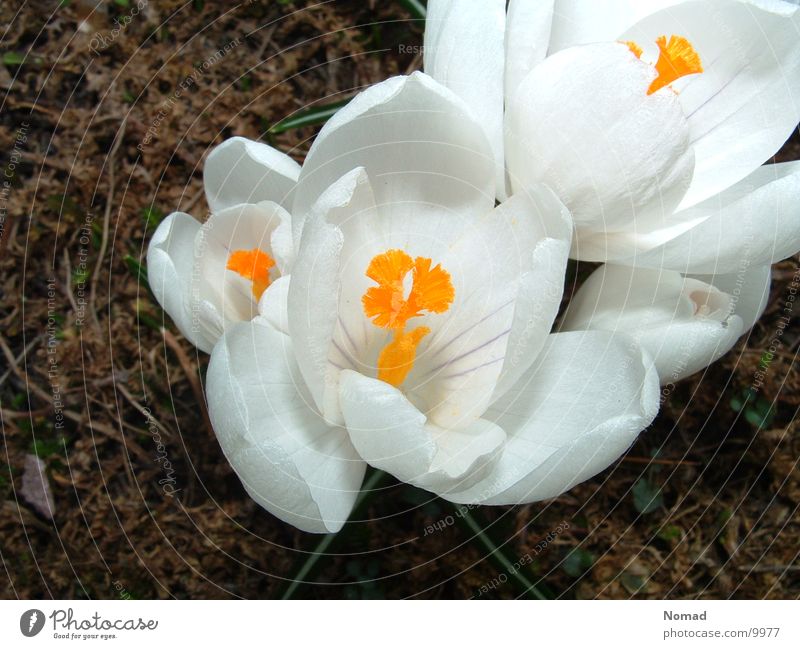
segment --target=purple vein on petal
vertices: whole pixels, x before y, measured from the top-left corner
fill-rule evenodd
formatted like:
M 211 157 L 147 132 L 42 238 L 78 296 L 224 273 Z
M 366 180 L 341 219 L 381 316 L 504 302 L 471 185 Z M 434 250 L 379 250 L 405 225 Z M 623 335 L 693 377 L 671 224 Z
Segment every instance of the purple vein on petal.
M 488 319 L 494 316 L 507 307 L 515 302 L 515 300 L 511 299 L 494 310 L 462 331 L 436 350 L 429 358 L 434 358 L 440 354 L 445 349 L 468 333 L 473 329 L 484 322 Z M 432 341 L 431 346 L 435 345 L 435 341 Z
M 501 362 L 506 359 L 504 355 L 502 357 L 486 362 L 482 364 L 457 373 L 439 377 L 441 379 L 451 379 L 460 377 L 469 374 L 478 370 L 485 367 Z
M 488 346 L 511 332 L 511 328 L 507 329 L 491 339 L 474 348 L 463 353 L 458 356 L 439 365 L 426 372 L 424 376 L 427 376 L 453 364 Z
M 354 359 L 358 354 L 358 348 L 351 334 L 340 314 L 338 318 L 338 322 L 350 346 L 351 355 Z

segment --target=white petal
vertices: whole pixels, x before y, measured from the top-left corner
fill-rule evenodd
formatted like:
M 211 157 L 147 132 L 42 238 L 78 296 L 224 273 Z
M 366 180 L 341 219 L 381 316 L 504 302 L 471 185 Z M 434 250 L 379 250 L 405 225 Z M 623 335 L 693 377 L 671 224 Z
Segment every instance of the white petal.
M 556 0 L 551 36 L 550 54 L 572 46 L 598 42 L 619 40 L 620 35 L 638 21 L 650 14 L 664 8 L 677 4 L 683 0 Z
M 792 16 L 798 12 L 798 5 L 800 5 L 800 0 L 746 0 L 747 2 L 767 11 L 778 14 L 788 16 Z
M 671 214 L 680 201 L 691 178 L 693 159 L 688 144 L 688 127 L 675 95 L 670 90 L 647 95 L 647 89 L 655 75 L 654 68 L 636 58 L 624 44 L 606 43 L 571 48 L 549 57 L 528 75 L 515 94 L 508 112 L 506 137 L 508 168 L 511 184 L 516 192 L 538 182 L 549 185 L 569 209 L 575 222 L 578 239 L 585 233 L 623 229 L 640 219 L 657 219 Z M 575 251 L 585 260 L 583 252 L 577 245 Z
M 773 155 L 789 137 L 800 118 L 800 20 L 764 11 L 747 2 L 733 2 L 729 0 L 704 0 L 683 3 L 647 17 L 623 35 L 620 40 L 633 40 L 645 47 L 661 35 L 680 34 L 690 41 L 700 56 L 704 67 L 703 73 L 686 77 L 674 84 L 679 100 L 688 119 L 696 161 L 695 176 L 681 207 L 689 207 L 729 187 L 749 174 Z
M 183 335 L 193 344 L 206 353 L 210 353 L 217 337 L 207 336 L 199 325 L 192 311 L 191 283 L 194 265 L 194 240 L 201 227 L 200 223 L 188 214 L 182 213 L 172 213 L 160 223 L 150 242 L 147 255 L 147 266 L 149 283 L 153 293 L 161 306 L 172 319 Z
M 415 73 L 407 77 L 395 77 L 371 87 L 357 96 L 325 125 L 312 146 L 302 170 L 292 213 L 296 221 L 293 227 L 296 240 L 302 228 L 302 220 L 310 211 L 313 204 L 331 184 L 355 168 L 363 166 L 372 182 L 381 211 L 391 216 L 421 218 L 425 214 L 434 219 L 442 212 L 468 214 L 480 214 L 493 207 L 495 191 L 493 154 L 487 138 L 467 107 L 457 96 L 424 74 Z
M 658 378 L 652 364 L 636 343 L 626 336 L 604 332 L 576 332 L 550 335 L 537 364 L 517 385 L 487 411 L 485 417 L 505 430 L 508 436 L 504 451 L 492 473 L 471 488 L 444 497 L 458 503 L 501 504 L 520 504 L 554 497 L 603 470 L 625 452 L 641 430 L 650 424 L 657 413 L 659 402 Z
M 288 337 L 258 321 L 238 324 L 228 331 L 214 350 L 208 369 L 207 389 L 211 421 L 224 452 L 251 497 L 277 517 L 305 531 L 318 533 L 337 532 L 347 519 L 358 494 L 366 466 L 356 453 L 343 429 L 329 426 L 315 410 L 293 358 L 292 345 Z
M 505 97 L 508 102 L 524 78 L 532 69 L 546 57 L 549 44 L 555 0 L 538 0 L 534 2 L 527 0 L 510 0 L 508 8 L 505 45 L 506 51 L 505 82 Z
M 745 332 L 751 329 L 764 312 L 770 296 L 771 276 L 771 266 L 751 267 L 744 264 L 737 272 L 728 274 L 708 275 L 691 275 L 690 277 L 711 285 L 730 296 L 733 307 L 733 313 L 742 319 L 742 327 Z
M 276 255 L 272 248 L 273 235 L 281 224 L 288 230 L 290 217 L 286 211 L 276 203 L 266 201 L 258 204 L 240 204 L 213 214 L 200 230 L 195 240 L 195 256 L 199 263 L 199 272 L 193 279 L 193 289 L 195 294 L 207 307 L 209 311 L 216 310 L 219 322 L 223 329 L 231 323 L 252 319 L 257 313 L 257 303 L 252 290 L 252 282 L 227 269 L 228 260 L 232 251 L 258 248 L 274 259 Z
M 463 489 L 485 476 L 495 463 L 505 440 L 505 434 L 499 427 L 479 419 L 469 427 L 460 431 L 446 430 L 427 422 L 425 416 L 411 404 L 401 391 L 386 383 L 346 369 L 341 375 L 340 386 L 341 405 L 350 437 L 360 456 L 373 466 L 386 471 L 403 481 L 439 494 L 455 489 Z
M 641 266 L 670 268 L 686 273 L 716 274 L 737 272 L 743 268 L 770 264 L 796 254 L 800 249 L 800 161 L 763 166 L 728 190 L 676 215 L 676 220 L 686 222 L 695 220 L 698 224 L 663 245 L 624 261 Z
M 289 335 L 288 320 L 288 294 L 290 282 L 290 276 L 284 275 L 275 280 L 262 295 L 258 304 L 258 312 L 260 317 L 283 334 Z
M 338 368 L 330 366 L 329 359 L 338 316 L 341 275 L 340 264 L 343 239 L 342 230 L 324 221 L 325 210 L 320 207 L 318 212 L 308 218 L 303 229 L 301 241 L 289 287 L 288 298 L 288 328 L 294 344 L 298 364 L 311 394 L 318 408 L 330 422 L 339 423 L 337 384 Z M 323 196 L 320 202 L 337 200 L 335 196 Z M 349 200 L 345 195 L 342 200 Z
M 482 415 L 490 401 L 516 380 L 534 361 L 550 330 L 561 300 L 571 234 L 571 223 L 564 207 L 549 189 L 541 186 L 515 195 L 491 212 L 476 220 L 451 247 L 441 264 L 451 275 L 455 291 L 455 300 L 447 313 L 419 323 L 430 326 L 432 333 L 422 344 L 414 369 L 404 384 L 418 405 L 424 404 L 426 413 L 433 423 L 446 428 L 462 428 Z
M 204 183 L 206 196 L 211 212 L 216 212 L 241 203 L 257 203 L 263 201 L 271 201 L 288 208 L 293 200 L 293 193 L 300 171 L 300 166 L 287 155 L 263 143 L 240 137 L 234 137 L 226 140 L 211 151 L 207 158 L 204 168 Z
M 495 155 L 498 195 L 501 199 L 505 197 L 505 169 L 503 153 L 504 69 L 505 59 L 504 42 L 506 17 L 504 0 L 432 0 L 428 3 L 424 47 L 424 70 L 428 75 L 454 92 L 465 101 L 487 134 Z
M 605 265 L 594 272 L 573 298 L 563 324 L 563 330 L 603 330 L 629 334 L 653 357 L 662 384 L 675 382 L 704 368 L 729 351 L 744 330 L 742 317 L 736 315 L 736 305 L 731 296 L 708 284 L 692 278 L 684 278 L 675 271 L 646 269 L 612 265 Z

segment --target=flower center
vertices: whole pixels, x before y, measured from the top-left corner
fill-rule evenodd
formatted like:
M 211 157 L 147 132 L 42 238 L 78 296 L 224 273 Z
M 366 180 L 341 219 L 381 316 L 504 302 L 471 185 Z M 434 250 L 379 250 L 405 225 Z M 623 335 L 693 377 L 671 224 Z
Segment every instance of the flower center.
M 653 80 L 646 94 L 651 95 L 664 87 L 685 76 L 704 72 L 700 57 L 690 42 L 682 36 L 672 35 L 668 41 L 666 36 L 657 37 L 656 43 L 659 49 L 659 57 L 655 64 L 658 76 Z M 638 44 L 632 41 L 624 42 L 637 58 L 641 58 L 643 50 Z
M 275 265 L 275 261 L 267 254 L 257 248 L 250 250 L 234 250 L 229 256 L 226 269 L 236 272 L 242 277 L 252 282 L 252 291 L 257 302 L 271 282 L 270 271 Z
M 455 293 L 449 273 L 438 265 L 431 267 L 432 259 L 420 257 L 413 259 L 403 250 L 391 249 L 374 257 L 366 269 L 366 275 L 379 285 L 368 289 L 362 297 L 364 313 L 378 327 L 393 330 L 393 338 L 381 352 L 378 358 L 378 379 L 397 387 L 401 385 L 413 367 L 417 348 L 424 337 L 431 332 L 428 327 L 417 327 L 408 332 L 404 330 L 409 319 L 429 313 L 442 313 L 448 310 L 453 301 Z M 412 272 L 412 284 L 407 296 L 404 282 L 408 272 Z

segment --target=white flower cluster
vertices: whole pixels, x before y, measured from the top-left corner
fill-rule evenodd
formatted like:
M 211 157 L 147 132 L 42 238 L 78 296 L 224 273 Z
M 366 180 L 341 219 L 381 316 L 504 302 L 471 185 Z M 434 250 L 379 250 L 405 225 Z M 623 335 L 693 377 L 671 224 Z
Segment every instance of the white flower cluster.
M 348 519 L 368 464 L 459 504 L 517 504 L 554 497 L 611 465 L 656 417 L 663 386 L 696 372 L 726 353 L 760 316 L 768 298 L 771 264 L 800 251 L 800 162 L 764 165 L 790 136 L 800 118 L 800 10 L 785 0 L 536 0 L 429 0 L 423 73 L 391 78 L 362 92 L 325 124 L 302 166 L 271 146 L 237 137 L 223 142 L 205 160 L 204 183 L 212 216 L 202 225 L 186 213 L 173 213 L 157 228 L 148 252 L 149 281 L 156 297 L 187 339 L 211 356 L 207 379 L 209 413 L 221 446 L 251 496 L 268 511 L 305 531 L 334 533 Z M 570 301 L 556 329 L 569 258 L 602 263 Z

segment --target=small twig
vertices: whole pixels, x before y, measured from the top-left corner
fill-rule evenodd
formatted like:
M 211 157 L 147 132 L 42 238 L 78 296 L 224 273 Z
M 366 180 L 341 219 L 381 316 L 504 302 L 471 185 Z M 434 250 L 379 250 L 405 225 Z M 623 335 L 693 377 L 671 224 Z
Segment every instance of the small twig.
M 4 337 L 0 333 L 0 348 L 8 361 L 12 372 L 25 384 L 27 390 L 34 393 L 47 403 L 52 403 L 52 394 L 48 394 L 46 391 L 39 387 L 36 382 L 31 382 L 26 372 L 20 369 L 18 363 L 9 347 L 5 341 Z M 25 358 L 23 353 L 21 358 Z
M 44 338 L 44 334 L 41 334 L 33 339 L 23 350 L 10 364 L 10 368 L 0 377 L 0 387 L 5 382 L 12 372 L 11 367 L 18 366 L 19 362 L 37 345 L 40 340 Z
M 74 314 L 78 314 L 79 312 L 78 306 L 71 289 L 72 273 L 71 264 L 68 251 L 65 249 L 63 253 L 65 270 L 65 284 L 64 291 L 66 294 L 70 303 Z
M 96 310 L 96 293 L 103 261 L 107 250 L 110 219 L 115 188 L 115 163 L 116 155 L 123 140 L 126 128 L 126 119 L 123 118 L 108 156 L 109 164 L 109 184 L 103 220 L 103 226 L 101 242 L 96 264 L 92 278 L 89 303 L 92 316 L 98 332 L 102 332 Z
M 744 571 L 749 571 L 758 573 L 775 572 L 787 572 L 800 571 L 800 565 L 785 565 L 763 566 L 756 564 L 754 565 L 748 565 L 736 566 L 737 570 Z
M 208 433 L 213 435 L 213 430 L 207 410 L 205 398 L 196 372 L 188 356 L 172 333 L 164 327 L 161 331 L 166 343 L 173 351 L 176 355 L 179 363 L 189 383 L 203 418 Z
M 114 385 L 115 389 L 119 390 L 132 406 L 140 412 L 144 416 L 147 421 L 151 420 L 164 435 L 169 438 L 173 437 L 172 433 L 164 425 L 160 423 L 150 411 L 140 404 L 124 385 L 115 382 Z
M 188 202 L 185 206 L 181 206 L 181 211 L 191 214 L 191 211 L 199 201 L 204 195 L 204 189 L 201 188 Z
M 412 61 L 407 68 L 405 74 L 409 75 L 413 72 L 422 69 L 422 53 L 417 53 L 414 57 Z
M 689 466 L 701 466 L 701 462 L 685 460 L 675 460 L 640 457 L 630 456 L 625 456 L 621 461 L 626 462 L 630 462 L 642 464 L 654 464 L 672 466 L 678 466 L 682 465 Z

